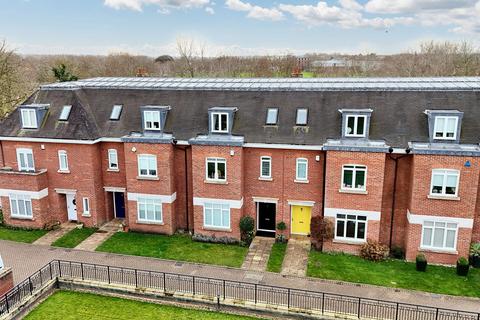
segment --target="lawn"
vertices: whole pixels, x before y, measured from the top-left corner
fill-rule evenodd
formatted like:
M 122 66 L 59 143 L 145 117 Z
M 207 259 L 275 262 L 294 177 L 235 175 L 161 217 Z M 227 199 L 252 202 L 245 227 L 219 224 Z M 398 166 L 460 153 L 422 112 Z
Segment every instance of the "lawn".
M 468 277 L 463 277 L 456 275 L 456 268 L 450 267 L 428 265 L 426 273 L 415 271 L 415 263 L 406 262 L 399 260 L 390 260 L 378 263 L 367 261 L 359 257 L 345 254 L 330 254 L 313 251 L 311 251 L 308 264 L 307 275 L 314 277 L 377 285 L 391 287 L 395 287 L 444 294 L 475 297 L 480 297 L 480 269 L 470 269 Z
M 33 242 L 47 233 L 47 231 L 43 230 L 31 230 L 11 228 L 3 226 L 0 226 L 0 239 L 27 243 L 31 243 Z
M 231 320 L 235 319 L 242 320 L 253 320 L 254 318 L 215 312 L 182 308 L 173 306 L 161 305 L 112 297 L 101 296 L 95 294 L 65 291 L 57 291 L 23 319 L 32 320 L 42 320 L 46 319 L 53 320 L 80 320 L 89 319 L 94 320 L 115 319 L 124 320 L 137 319 L 142 320 L 159 319 L 166 320 L 189 319 L 200 319 L 211 320 L 222 319 Z
M 57 240 L 51 245 L 57 247 L 73 248 L 75 247 L 82 242 L 91 235 L 97 231 L 97 228 L 88 228 L 84 227 L 80 229 L 76 228 L 72 230 Z
M 285 243 L 274 243 L 271 251 L 267 266 L 267 271 L 273 272 L 277 272 L 277 273 L 281 271 L 282 265 L 284 258 L 287 246 L 287 244 Z
M 189 235 L 178 235 L 168 236 L 162 235 L 131 232 L 126 233 L 122 232 L 118 232 L 99 246 L 96 250 L 98 251 L 151 257 L 192 262 L 208 264 L 213 264 L 234 267 L 241 267 L 248 249 L 249 248 L 233 245 L 206 243 L 192 241 Z

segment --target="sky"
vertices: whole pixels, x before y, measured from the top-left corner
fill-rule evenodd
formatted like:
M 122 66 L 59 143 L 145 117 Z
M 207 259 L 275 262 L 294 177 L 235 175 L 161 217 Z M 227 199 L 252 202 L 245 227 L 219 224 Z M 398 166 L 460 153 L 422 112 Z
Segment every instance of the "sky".
M 194 39 L 197 45 L 204 47 L 207 55 L 214 56 L 225 54 L 244 55 L 267 54 L 300 54 L 316 52 L 328 53 L 363 54 L 371 53 L 386 54 L 415 50 L 423 41 L 470 41 L 475 47 L 480 47 L 480 0 L 283 0 L 271 1 L 249 0 L 0 0 L 0 40 L 5 40 L 10 48 L 24 54 L 106 54 L 122 52 L 152 56 L 165 54 L 176 55 L 176 39 Z

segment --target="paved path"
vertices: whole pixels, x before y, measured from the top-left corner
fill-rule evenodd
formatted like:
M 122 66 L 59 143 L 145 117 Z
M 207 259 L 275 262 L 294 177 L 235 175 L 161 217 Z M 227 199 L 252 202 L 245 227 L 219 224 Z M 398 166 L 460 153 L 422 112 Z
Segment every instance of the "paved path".
M 256 236 L 250 245 L 249 250 L 242 266 L 242 269 L 245 269 L 253 271 L 265 271 L 273 244 L 276 240 L 273 238 L 262 237 Z
M 96 232 L 79 244 L 75 249 L 82 250 L 91 251 L 95 251 L 95 249 L 114 234 L 122 229 L 121 221 L 115 219 L 105 224 Z
M 34 244 L 39 245 L 50 245 L 57 240 L 72 230 L 76 227 L 75 223 L 68 222 L 66 223 L 61 224 L 59 228 L 51 231 L 35 241 Z
M 310 249 L 310 239 L 293 239 L 293 238 L 288 241 L 286 252 L 283 263 L 282 268 L 281 274 L 285 275 L 302 277 L 306 276 L 306 273 L 308 261 L 308 257 Z
M 136 268 L 157 271 L 209 277 L 269 285 L 316 291 L 398 302 L 426 305 L 436 307 L 456 309 L 467 311 L 478 312 L 480 304 L 480 299 L 474 299 L 433 294 L 421 292 L 340 282 L 301 277 L 283 276 L 279 274 L 266 272 L 256 272 L 240 269 L 196 264 L 149 258 L 67 249 L 33 245 L 0 240 L 0 252 L 6 266 L 13 267 L 14 281 L 18 283 L 49 262 L 54 259 L 59 259 L 108 265 L 122 267 Z

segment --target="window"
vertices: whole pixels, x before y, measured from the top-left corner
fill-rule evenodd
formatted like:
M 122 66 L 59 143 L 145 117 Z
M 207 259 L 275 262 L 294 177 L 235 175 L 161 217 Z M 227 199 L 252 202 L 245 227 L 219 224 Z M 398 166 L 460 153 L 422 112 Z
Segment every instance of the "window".
M 162 204 L 160 199 L 150 198 L 138 198 L 137 202 L 138 218 L 139 221 L 150 222 L 163 223 L 162 210 Z
M 63 121 L 67 121 L 69 117 L 72 107 L 71 105 L 67 105 L 65 106 L 64 106 L 59 117 L 59 120 Z
M 204 226 L 208 227 L 221 228 L 230 228 L 230 208 L 228 204 L 204 203 Z
M 367 220 L 366 216 L 361 216 L 345 214 L 336 214 L 336 226 L 335 237 L 336 239 L 357 240 L 366 240 L 366 232 Z
M 367 117 L 363 115 L 347 115 L 346 118 L 345 136 L 350 137 L 365 137 L 366 135 L 366 129 Z
M 298 110 L 297 108 L 296 123 L 298 125 L 306 125 L 308 121 L 308 109 L 304 108 L 299 108 Z
M 36 111 L 33 109 L 21 109 L 22 127 L 25 128 L 36 128 L 38 127 L 37 120 Z
M 300 158 L 296 160 L 296 180 L 306 181 L 308 178 L 308 160 L 303 158 Z
M 271 178 L 271 157 L 267 156 L 262 156 L 260 162 L 260 177 L 263 178 Z
M 18 194 L 10 194 L 9 196 L 10 200 L 11 214 L 12 217 L 23 218 L 31 218 L 32 216 L 32 205 L 30 196 L 26 195 Z
M 456 223 L 439 222 L 429 221 L 424 221 L 422 229 L 422 247 L 430 248 L 447 249 L 455 249 L 456 247 L 457 231 L 458 227 Z
M 160 123 L 160 111 L 144 111 L 144 129 L 149 130 L 161 130 Z
M 139 155 L 138 158 L 138 162 L 139 176 L 144 177 L 157 177 L 157 159 L 155 155 Z
M 90 213 L 89 198 L 85 197 L 83 199 L 83 214 L 85 215 L 89 215 Z
M 435 117 L 434 134 L 434 139 L 454 140 L 456 139 L 457 131 L 458 117 L 454 117 L 437 116 Z
M 267 109 L 267 113 L 266 124 L 269 125 L 276 125 L 278 120 L 278 108 L 269 108 Z
M 458 191 L 459 175 L 459 170 L 453 170 L 435 169 L 432 170 L 431 191 L 431 195 L 450 196 L 457 196 Z
M 108 157 L 109 169 L 112 170 L 117 170 L 119 169 L 118 160 L 117 150 L 115 149 L 109 149 L 108 152 Z
M 212 127 L 211 130 L 212 132 L 221 133 L 228 133 L 228 120 L 228 113 L 212 113 L 211 116 L 211 123 Z
M 342 189 L 351 190 L 366 190 L 366 174 L 367 170 L 366 166 L 354 165 L 344 165 L 342 172 Z
M 59 152 L 58 150 L 59 164 L 59 171 L 67 171 L 69 170 L 67 153 L 66 151 L 60 150 Z
M 226 160 L 222 158 L 207 158 L 207 180 L 214 181 L 226 181 Z
M 17 150 L 17 154 L 18 170 L 21 171 L 35 171 L 33 153 L 32 149 L 20 148 L 18 149 Z
M 111 120 L 119 120 L 123 107 L 122 105 L 114 105 L 111 112 L 110 119 Z

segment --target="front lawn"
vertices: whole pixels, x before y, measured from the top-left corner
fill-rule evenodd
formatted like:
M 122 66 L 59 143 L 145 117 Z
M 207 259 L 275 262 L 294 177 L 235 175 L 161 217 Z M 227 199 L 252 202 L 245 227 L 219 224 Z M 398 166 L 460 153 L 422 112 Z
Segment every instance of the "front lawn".
M 287 246 L 287 244 L 285 243 L 274 243 L 270 254 L 267 266 L 267 271 L 279 273 L 281 270 Z
M 134 319 L 145 320 L 158 319 L 167 320 L 190 319 L 200 319 L 211 320 L 222 319 L 231 320 L 235 319 L 242 320 L 253 320 L 254 318 L 201 310 L 196 310 L 177 307 L 130 300 L 87 293 L 64 291 L 58 291 L 51 296 L 30 313 L 23 319 L 30 320 L 42 320 L 46 319 L 53 320 L 82 320 L 86 319 L 97 320 L 112 319 L 127 320 Z
M 450 267 L 428 265 L 426 272 L 419 272 L 415 270 L 415 263 L 406 262 L 399 260 L 389 260 L 377 263 L 368 261 L 356 256 L 344 254 L 331 254 L 318 252 L 312 250 L 309 257 L 307 276 L 322 278 L 377 285 L 390 287 L 394 287 L 431 292 L 436 293 L 463 296 L 480 297 L 480 269 L 475 269 L 471 268 L 468 277 L 463 277 L 456 275 L 456 268 Z
M 47 233 L 47 231 L 38 229 L 32 230 L 23 229 L 0 226 L 0 239 L 28 243 L 32 243 Z
M 208 264 L 213 264 L 234 267 L 241 267 L 247 252 L 248 248 L 235 245 L 218 244 L 197 242 L 191 240 L 190 236 L 186 235 L 178 235 L 168 236 L 162 235 L 131 232 L 126 233 L 122 232 L 118 232 L 99 246 L 96 250 L 98 251 L 150 257 Z
M 73 248 L 80 244 L 82 242 L 87 238 L 97 231 L 97 228 L 88 228 L 84 227 L 80 229 L 76 228 L 72 230 L 60 238 L 55 241 L 52 245 L 53 246 L 58 247 Z

